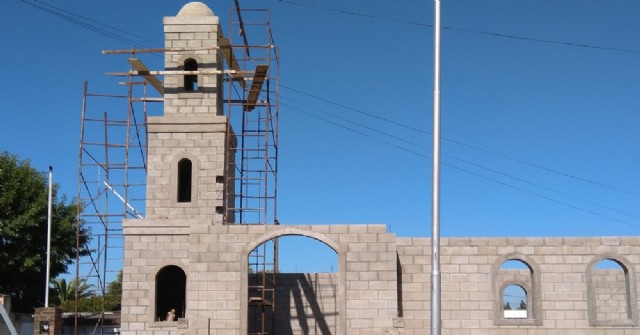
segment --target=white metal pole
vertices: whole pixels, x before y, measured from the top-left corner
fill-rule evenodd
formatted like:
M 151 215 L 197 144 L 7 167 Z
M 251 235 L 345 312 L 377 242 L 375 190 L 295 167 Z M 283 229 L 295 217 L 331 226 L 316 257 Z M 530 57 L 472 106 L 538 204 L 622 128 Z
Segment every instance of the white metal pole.
M 440 24 L 440 0 L 434 0 L 434 85 L 433 108 L 433 145 L 432 196 L 432 243 L 431 306 L 431 335 L 441 335 L 441 284 L 440 261 Z
M 51 239 L 52 211 L 52 196 L 53 174 L 53 170 L 52 166 L 49 166 L 49 180 L 48 203 L 48 209 L 47 232 L 47 250 L 46 271 L 45 294 L 45 307 L 49 307 L 49 292 L 50 270 L 50 261 Z

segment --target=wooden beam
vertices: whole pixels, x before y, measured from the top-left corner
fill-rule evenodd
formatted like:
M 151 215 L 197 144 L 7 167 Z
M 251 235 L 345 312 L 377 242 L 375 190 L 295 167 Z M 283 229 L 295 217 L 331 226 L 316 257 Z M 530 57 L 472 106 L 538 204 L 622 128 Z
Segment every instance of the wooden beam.
M 240 68 L 236 58 L 233 52 L 233 49 L 231 45 L 229 40 L 220 33 L 218 35 L 218 45 L 221 50 L 226 62 L 231 69 L 239 72 Z M 239 76 L 231 76 L 233 80 L 238 81 L 243 88 L 245 88 L 246 84 L 243 77 Z
M 150 84 L 161 94 L 164 95 L 164 88 L 163 83 L 150 73 L 148 69 L 139 59 L 135 58 L 129 58 L 129 62 L 134 69 L 138 71 L 139 76 L 140 75 Z
M 250 89 L 248 95 L 247 102 L 244 107 L 244 111 L 252 111 L 256 106 L 259 95 L 262 90 L 262 87 L 268 71 L 268 65 L 257 65 Z
M 219 75 L 224 74 L 238 76 L 242 77 L 245 74 L 249 74 L 254 73 L 246 71 L 242 73 L 238 73 L 232 70 L 220 70 L 200 69 L 202 70 L 190 71 L 179 70 L 157 71 L 141 71 L 133 70 L 126 72 L 106 72 L 107 75 L 115 76 L 146 75 L 156 76 L 177 75 Z

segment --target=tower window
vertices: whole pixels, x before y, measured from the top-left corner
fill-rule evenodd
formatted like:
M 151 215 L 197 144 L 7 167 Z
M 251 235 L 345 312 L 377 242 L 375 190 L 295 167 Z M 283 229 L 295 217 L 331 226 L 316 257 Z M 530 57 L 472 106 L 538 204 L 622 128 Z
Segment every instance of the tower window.
M 179 318 L 184 318 L 186 306 L 186 277 L 185 272 L 179 267 L 172 264 L 161 269 L 156 276 L 156 297 L 155 320 L 160 321 L 175 321 Z
M 187 202 L 191 202 L 192 184 L 192 163 L 189 159 L 183 158 L 178 162 L 177 195 L 178 202 L 184 203 Z
M 184 87 L 185 91 L 190 92 L 194 92 L 198 90 L 198 76 L 196 75 L 188 74 L 184 76 Z M 198 71 L 198 64 L 196 60 L 190 58 L 184 61 L 184 71 Z

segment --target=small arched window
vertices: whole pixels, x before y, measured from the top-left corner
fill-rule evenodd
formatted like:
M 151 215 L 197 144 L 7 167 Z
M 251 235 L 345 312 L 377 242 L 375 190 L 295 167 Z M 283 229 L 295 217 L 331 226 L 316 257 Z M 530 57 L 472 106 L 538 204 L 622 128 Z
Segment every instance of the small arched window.
M 503 315 L 504 319 L 526 319 L 528 315 L 527 308 L 527 304 L 528 298 L 526 290 L 522 286 L 515 284 L 510 285 L 506 286 L 503 292 L 503 299 L 502 301 L 504 310 Z
M 198 90 L 198 76 L 193 74 L 186 74 L 184 77 L 184 87 L 185 91 L 190 92 L 194 92 Z M 198 64 L 196 60 L 190 58 L 184 61 L 184 71 L 198 71 Z
M 179 318 L 185 318 L 186 300 L 186 277 L 185 273 L 180 267 L 173 265 L 162 267 L 156 276 L 155 295 L 155 321 L 175 321 Z
M 177 189 L 177 199 L 179 203 L 191 202 L 192 184 L 192 163 L 189 159 L 183 158 L 178 163 L 177 170 L 178 168 Z

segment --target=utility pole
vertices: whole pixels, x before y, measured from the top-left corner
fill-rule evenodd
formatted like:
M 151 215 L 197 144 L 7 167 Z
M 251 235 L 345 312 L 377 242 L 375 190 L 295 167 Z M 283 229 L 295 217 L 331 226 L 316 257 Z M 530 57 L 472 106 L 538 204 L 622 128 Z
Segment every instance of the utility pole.
M 432 255 L 431 262 L 432 266 L 431 281 L 431 335 L 441 335 L 441 284 L 440 261 L 440 24 L 440 0 L 434 0 L 434 81 L 433 104 L 433 156 L 432 179 Z
M 48 202 L 48 209 L 47 232 L 47 248 L 46 255 L 47 253 L 46 268 L 45 295 L 45 307 L 49 307 L 49 292 L 50 270 L 51 246 L 51 236 L 52 214 L 52 194 L 53 174 L 53 170 L 52 166 L 49 166 L 49 179 Z

